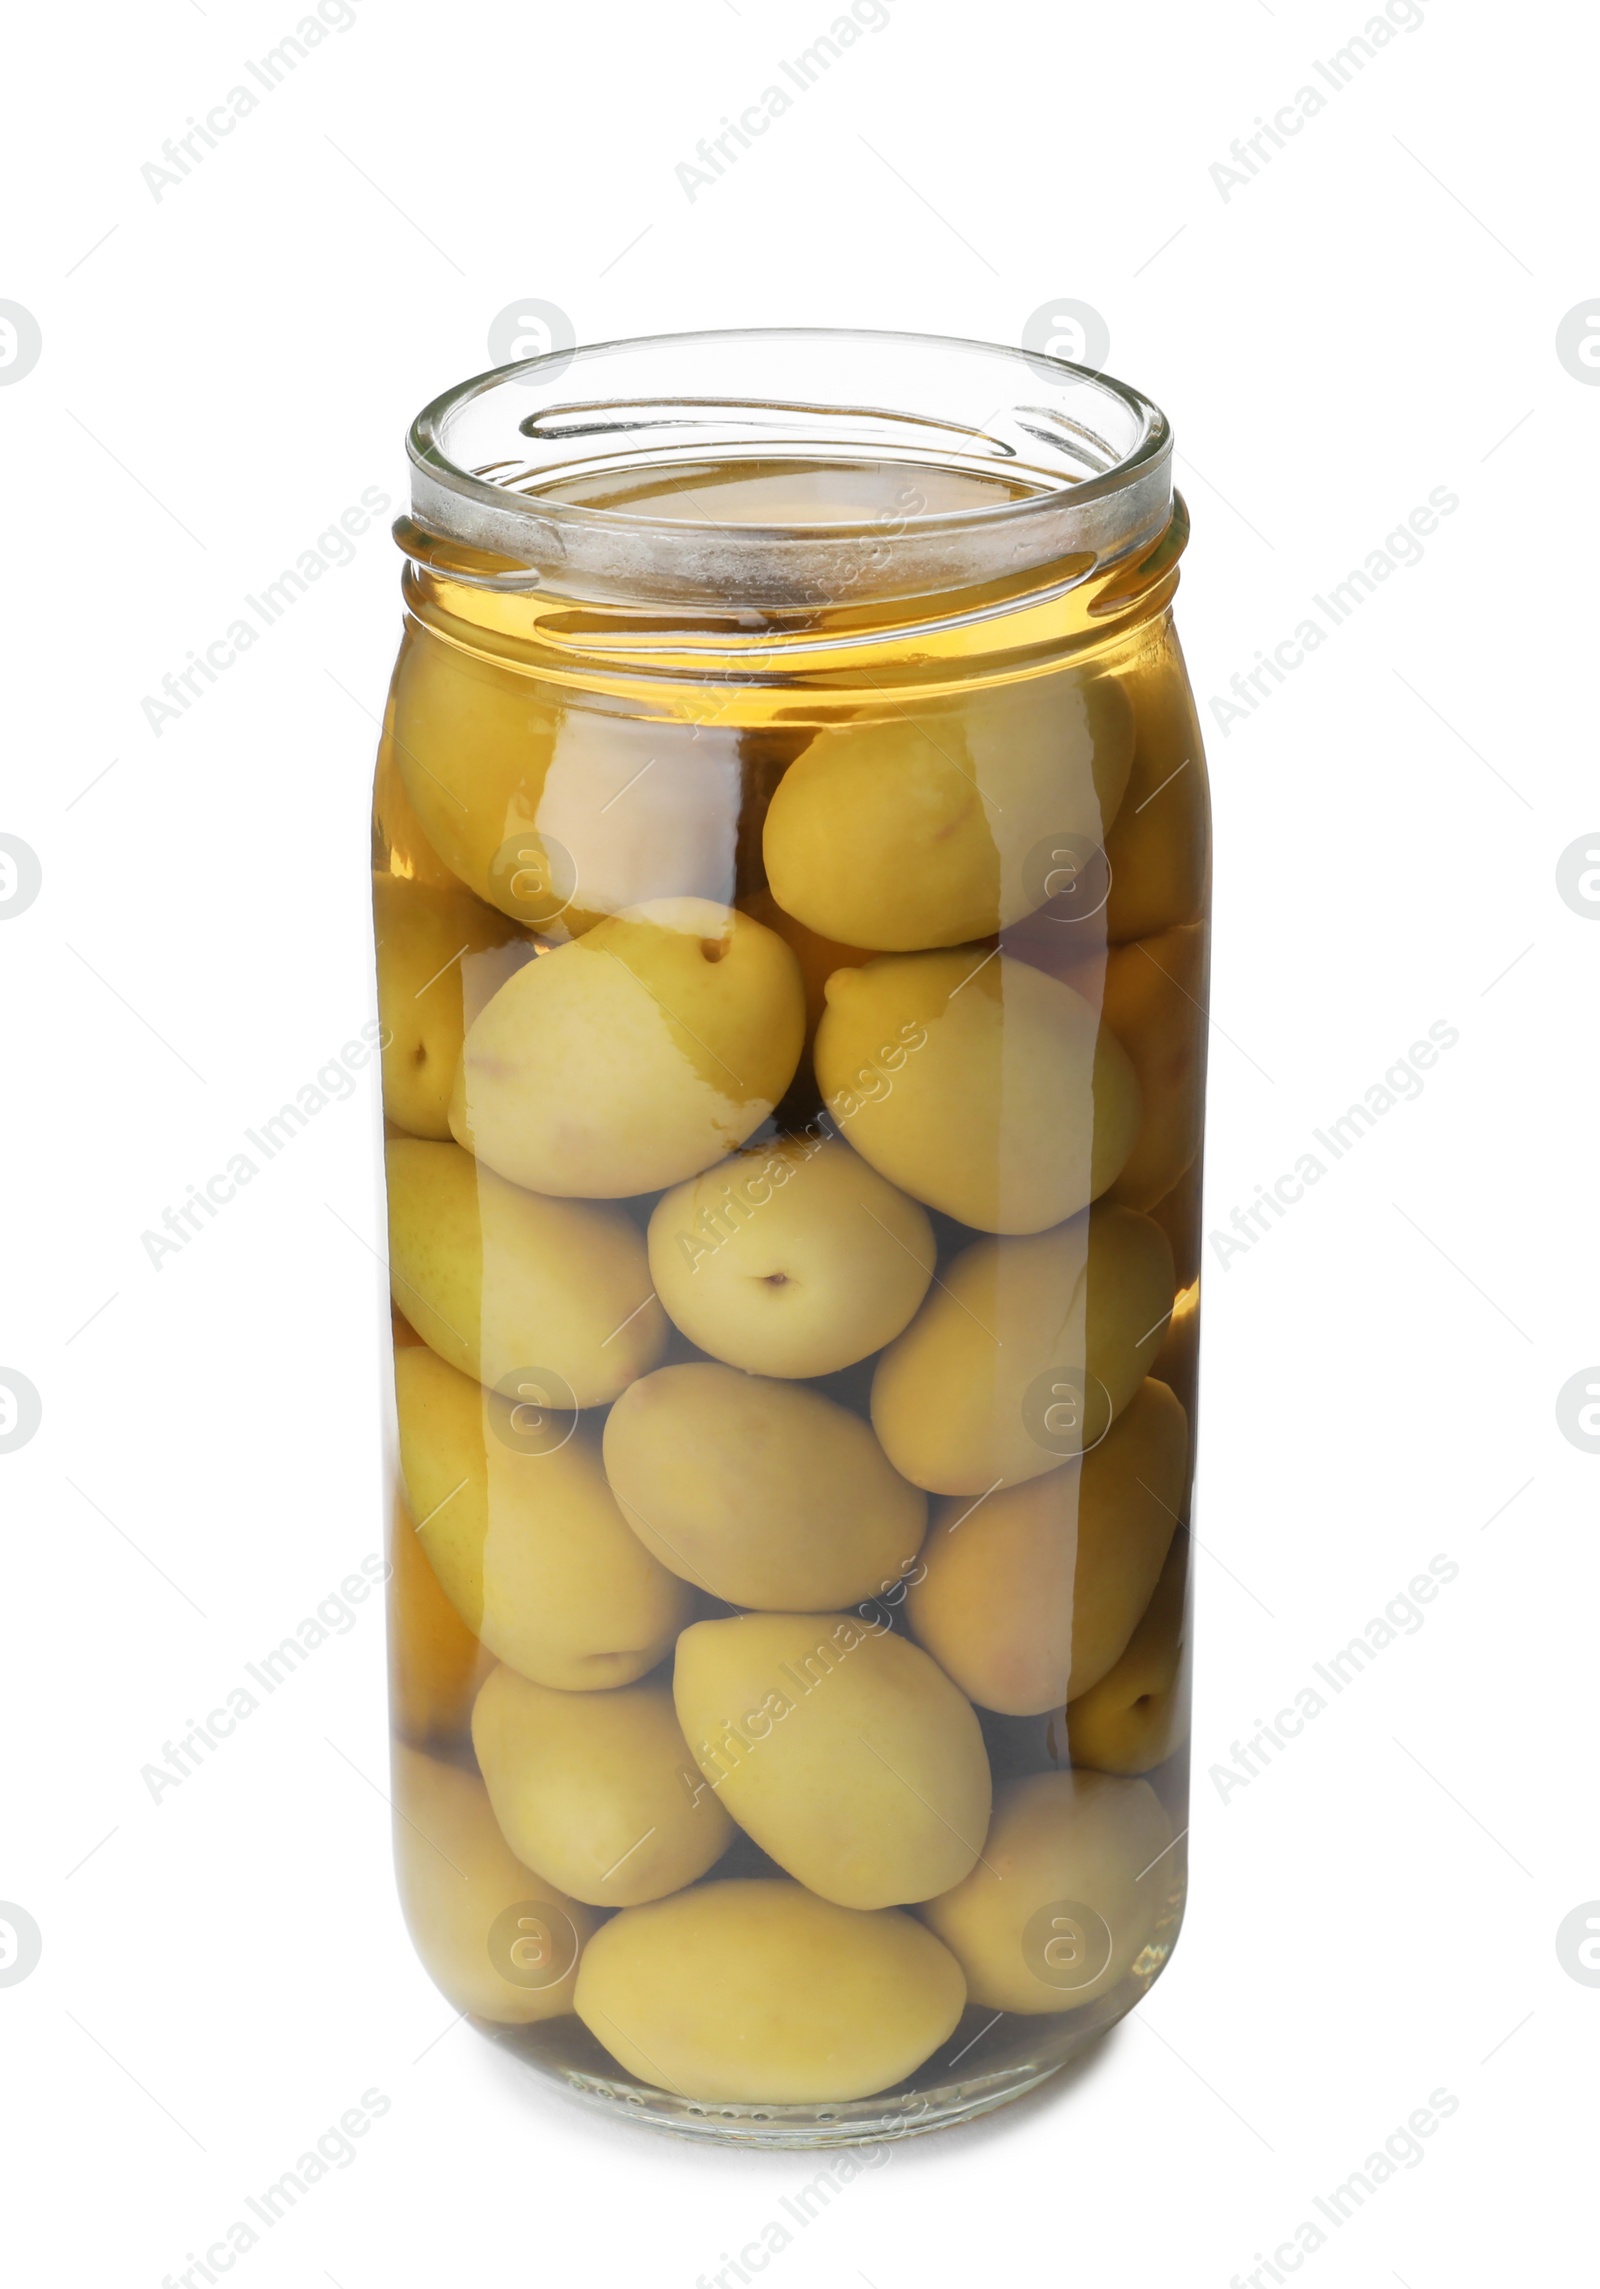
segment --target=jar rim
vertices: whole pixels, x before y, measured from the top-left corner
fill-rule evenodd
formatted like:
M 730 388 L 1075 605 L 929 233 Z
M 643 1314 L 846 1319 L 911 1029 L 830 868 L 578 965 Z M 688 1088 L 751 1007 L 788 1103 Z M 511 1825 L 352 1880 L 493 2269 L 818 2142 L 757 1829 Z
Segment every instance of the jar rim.
M 421 411 L 408 433 L 413 519 L 422 534 L 503 560 L 509 571 L 478 576 L 483 584 L 595 600 L 762 609 L 929 594 L 1083 559 L 1075 578 L 1089 578 L 1159 535 L 1171 515 L 1171 428 L 1157 405 L 1127 383 L 1039 350 L 923 333 L 774 326 L 670 333 L 551 350 L 456 383 Z M 970 505 L 782 523 L 719 523 L 707 516 L 661 516 L 557 496 L 550 488 L 602 473 L 640 472 L 684 461 L 755 458 L 871 461 L 980 478 L 992 496 Z

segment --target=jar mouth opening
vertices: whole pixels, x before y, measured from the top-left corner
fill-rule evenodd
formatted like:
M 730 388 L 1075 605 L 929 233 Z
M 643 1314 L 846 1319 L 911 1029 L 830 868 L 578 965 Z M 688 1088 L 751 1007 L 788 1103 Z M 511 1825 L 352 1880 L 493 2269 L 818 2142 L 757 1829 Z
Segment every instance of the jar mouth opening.
M 1082 558 L 1083 578 L 1159 535 L 1171 510 L 1171 432 L 1158 407 L 1129 385 L 1040 351 L 926 335 L 813 328 L 773 328 L 656 336 L 550 351 L 457 384 L 420 413 L 408 436 L 414 521 L 426 535 L 503 560 L 491 583 L 595 600 L 765 606 L 932 594 Z

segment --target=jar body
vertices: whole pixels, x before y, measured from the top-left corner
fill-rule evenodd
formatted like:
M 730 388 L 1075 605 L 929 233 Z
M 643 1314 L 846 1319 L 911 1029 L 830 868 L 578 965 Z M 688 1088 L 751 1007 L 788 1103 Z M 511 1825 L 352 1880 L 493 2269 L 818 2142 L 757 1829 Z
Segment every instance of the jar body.
M 397 1862 L 406 1914 L 427 1968 L 451 2002 L 583 2097 L 692 2134 L 796 2144 L 867 2142 L 979 2113 L 1050 2074 L 1135 2002 L 1167 1959 L 1181 1912 L 1186 1821 L 1188 1531 L 1194 1445 L 1208 865 L 1205 766 L 1170 610 L 1171 538 L 1133 580 L 931 620 L 813 610 L 762 638 L 508 600 L 435 562 L 415 574 L 378 769 L 373 834 L 398 1425 L 391 1616 Z

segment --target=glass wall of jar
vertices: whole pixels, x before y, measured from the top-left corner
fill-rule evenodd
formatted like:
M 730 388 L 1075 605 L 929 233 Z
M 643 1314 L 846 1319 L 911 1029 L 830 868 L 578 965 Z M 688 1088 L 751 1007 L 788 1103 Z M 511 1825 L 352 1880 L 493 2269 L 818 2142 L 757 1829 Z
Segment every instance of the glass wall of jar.
M 414 425 L 403 639 L 378 758 L 373 844 L 396 1393 L 391 1636 L 399 1888 L 422 1961 L 457 2008 L 591 2102 L 699 2136 L 805 2145 L 872 2141 L 980 2113 L 1049 2076 L 1137 2001 L 1167 1960 L 1182 1909 L 1209 819 L 1201 741 L 1170 612 L 1186 530 L 1164 417 L 1132 389 L 1041 355 L 927 338 L 790 331 L 630 342 L 537 359 L 452 390 Z

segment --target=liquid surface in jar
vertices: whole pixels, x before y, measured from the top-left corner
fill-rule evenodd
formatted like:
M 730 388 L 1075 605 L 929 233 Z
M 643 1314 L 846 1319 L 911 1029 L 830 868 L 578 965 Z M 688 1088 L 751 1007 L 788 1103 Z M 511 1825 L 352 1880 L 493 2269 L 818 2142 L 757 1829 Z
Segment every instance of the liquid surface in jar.
M 421 608 L 408 625 L 379 766 L 374 833 L 403 1532 L 415 1538 L 394 1578 L 397 1859 L 418 1951 L 447 1996 L 547 2068 L 673 2103 L 849 2108 L 884 2093 L 935 2118 L 962 2077 L 1041 2072 L 1131 2006 L 1167 1958 L 1182 1907 L 1187 1747 L 1186 1632 L 1207 946 L 1208 816 L 1198 723 L 1165 610 L 1083 640 L 1082 599 L 1056 644 L 986 674 L 950 646 L 935 689 L 892 679 L 893 641 L 819 690 L 762 678 L 580 681 L 453 620 L 448 641 Z M 799 528 L 991 508 L 1039 489 L 1008 471 L 781 458 L 589 471 L 550 488 L 560 499 L 666 519 Z M 441 1851 L 469 1882 L 441 1886 Z
M 666 520 L 785 528 L 867 524 L 914 515 L 948 515 L 994 508 L 1035 495 L 1044 486 L 1001 470 L 956 469 L 908 460 L 855 461 L 742 458 L 719 462 L 651 463 L 647 468 L 598 471 L 533 488 L 542 495 L 576 505 Z

